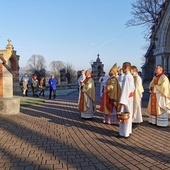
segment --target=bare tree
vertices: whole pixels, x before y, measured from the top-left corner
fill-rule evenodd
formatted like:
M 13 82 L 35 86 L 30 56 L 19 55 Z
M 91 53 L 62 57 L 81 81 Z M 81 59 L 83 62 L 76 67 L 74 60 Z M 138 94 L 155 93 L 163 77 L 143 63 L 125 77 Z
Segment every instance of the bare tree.
M 77 73 L 74 69 L 72 65 L 73 64 L 67 63 L 66 66 L 66 76 L 68 81 L 68 85 L 70 83 L 74 83 L 72 82 L 76 81 L 77 77 Z
M 126 22 L 126 26 L 130 27 L 133 26 L 146 26 L 147 29 L 154 23 L 157 18 L 160 11 L 163 0 L 137 0 L 133 2 L 132 3 L 132 10 L 131 15 L 132 13 L 132 18 L 128 21 Z
M 51 72 L 53 72 L 57 77 L 59 74 L 60 69 L 65 68 L 65 64 L 61 61 L 52 61 L 50 64 Z
M 31 57 L 28 61 L 27 68 L 28 66 L 28 72 L 33 73 L 37 70 L 38 71 L 44 68 L 45 68 L 46 64 L 46 62 L 43 56 L 39 55 L 34 55 L 36 54 L 32 55 Z

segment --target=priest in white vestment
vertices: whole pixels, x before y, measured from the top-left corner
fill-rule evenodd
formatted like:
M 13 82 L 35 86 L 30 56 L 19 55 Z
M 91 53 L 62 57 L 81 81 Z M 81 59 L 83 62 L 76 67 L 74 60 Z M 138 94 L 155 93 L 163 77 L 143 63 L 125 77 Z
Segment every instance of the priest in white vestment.
M 162 65 L 158 65 L 155 70 L 155 75 L 152 81 L 151 82 L 149 87 L 151 91 L 150 97 L 148 105 L 149 121 L 149 123 L 154 124 L 161 127 L 167 127 L 168 125 L 168 116 L 170 112 L 170 83 L 168 77 L 164 74 Z
M 77 81 L 78 81 L 78 89 L 79 93 L 78 102 L 79 103 L 81 92 L 82 87 L 81 83 L 86 79 L 85 72 L 83 69 L 81 72 L 81 76 L 79 77 Z
M 133 106 L 133 94 L 135 89 L 134 80 L 134 79 L 131 73 L 131 63 L 129 62 L 124 62 L 122 67 L 124 74 L 124 78 L 122 82 L 121 96 L 120 99 L 119 103 L 121 108 L 120 112 L 129 112 L 129 116 L 130 116 L 126 123 L 125 123 L 121 120 L 120 119 L 119 130 L 119 137 L 129 137 L 132 132 L 132 124 Z
M 108 78 L 108 76 L 104 75 L 107 73 L 103 72 L 102 73 L 102 74 L 99 79 L 100 87 L 100 97 L 102 97 L 105 86 Z
M 118 81 L 120 85 L 121 86 L 122 86 L 122 82 L 124 78 L 124 76 L 123 69 L 121 67 L 118 72 Z
M 142 112 L 141 105 L 141 100 L 143 96 L 144 89 L 142 85 L 142 80 L 140 76 L 138 74 L 138 70 L 136 66 L 132 66 L 131 69 L 131 74 L 133 75 L 134 79 L 135 89 L 133 97 L 134 97 L 133 108 L 133 113 L 132 120 L 133 124 L 132 127 L 133 129 L 137 128 L 139 123 L 143 122 Z

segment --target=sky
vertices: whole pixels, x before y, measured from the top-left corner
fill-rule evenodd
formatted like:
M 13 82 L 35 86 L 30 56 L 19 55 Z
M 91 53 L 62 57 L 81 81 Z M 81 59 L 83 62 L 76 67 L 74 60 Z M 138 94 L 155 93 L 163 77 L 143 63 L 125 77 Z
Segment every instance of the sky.
M 1 10 L 0 19 L 1 23 L 0 30 L 0 49 L 5 49 L 7 43 L 7 39 L 10 38 L 12 44 L 20 57 L 19 63 L 21 67 L 26 67 L 27 64 L 32 55 L 41 55 L 46 59 L 47 69 L 52 61 L 62 61 L 66 64 L 71 64 L 76 71 L 84 69 L 85 70 L 91 68 L 91 64 L 89 63 L 96 61 L 98 53 L 105 70 L 107 73 L 116 62 L 118 66 L 122 66 L 122 62 L 129 61 L 140 70 L 143 63 L 142 58 L 147 51 L 143 48 L 148 44 L 144 38 L 143 27 L 126 27 L 125 23 L 132 18 L 131 13 L 131 6 L 132 0 L 51 0 L 0 0 Z

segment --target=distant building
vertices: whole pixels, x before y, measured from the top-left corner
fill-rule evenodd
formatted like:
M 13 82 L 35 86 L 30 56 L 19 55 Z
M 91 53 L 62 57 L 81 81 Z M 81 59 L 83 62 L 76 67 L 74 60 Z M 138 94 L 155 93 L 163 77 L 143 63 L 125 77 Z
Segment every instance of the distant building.
M 98 84 L 99 77 L 100 79 L 101 74 L 104 70 L 104 63 L 103 65 L 99 57 L 99 55 L 98 53 L 96 61 L 91 64 L 92 72 L 92 76 L 96 84 L 97 82 Z
M 145 63 L 142 67 L 142 78 L 144 83 L 150 82 L 152 80 L 154 73 L 155 67 L 160 64 L 163 65 L 164 69 L 164 71 L 166 74 L 170 74 L 170 4 L 169 0 L 165 0 L 162 5 L 161 8 L 161 10 L 157 19 L 154 23 L 151 29 L 152 29 L 152 32 L 150 38 L 150 45 L 144 57 L 145 57 Z
M 103 65 L 99 57 L 99 54 L 97 54 L 97 58 L 96 61 L 91 64 L 91 68 L 92 78 L 94 79 L 96 86 L 98 83 L 98 81 L 102 72 L 104 71 L 104 63 Z M 81 77 L 81 74 L 82 70 L 78 70 L 80 71 L 77 71 L 77 80 L 80 75 Z

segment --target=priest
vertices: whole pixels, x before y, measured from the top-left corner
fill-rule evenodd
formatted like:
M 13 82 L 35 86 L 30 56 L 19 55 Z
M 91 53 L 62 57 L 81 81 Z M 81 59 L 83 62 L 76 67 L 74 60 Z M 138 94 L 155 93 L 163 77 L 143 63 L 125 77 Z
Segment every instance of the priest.
M 100 111 L 104 113 L 103 123 L 110 124 L 119 124 L 119 120 L 117 118 L 117 110 L 120 97 L 121 90 L 120 85 L 117 78 L 118 70 L 117 64 L 113 64 L 115 65 L 110 69 L 109 74 L 110 77 L 108 79 L 104 88 L 104 92 L 103 93 L 101 102 L 100 107 Z
M 158 65 L 155 70 L 155 75 L 152 80 L 149 87 L 151 91 L 150 97 L 148 105 L 149 121 L 149 123 L 154 124 L 161 127 L 167 127 L 168 125 L 168 116 L 170 112 L 170 84 L 169 80 L 163 71 L 163 67 L 162 65 Z
M 85 74 L 86 78 L 82 83 L 81 81 L 81 88 L 82 86 L 81 90 L 80 99 L 78 105 L 78 109 L 81 113 L 81 117 L 86 119 L 90 119 L 94 117 L 94 114 L 96 110 L 96 106 L 95 93 L 95 88 L 94 81 L 91 75 L 91 71 L 90 70 L 86 70 Z
M 124 78 L 122 82 L 121 95 L 119 103 L 121 107 L 121 113 L 128 112 L 129 114 L 129 118 L 125 124 L 121 119 L 119 126 L 119 137 L 124 137 L 126 138 L 130 136 L 131 133 L 132 135 L 132 124 L 133 106 L 133 97 L 135 88 L 134 79 L 131 73 L 131 63 L 129 62 L 124 62 L 122 67 L 124 74 Z

